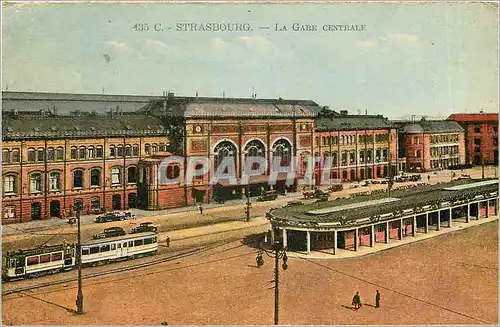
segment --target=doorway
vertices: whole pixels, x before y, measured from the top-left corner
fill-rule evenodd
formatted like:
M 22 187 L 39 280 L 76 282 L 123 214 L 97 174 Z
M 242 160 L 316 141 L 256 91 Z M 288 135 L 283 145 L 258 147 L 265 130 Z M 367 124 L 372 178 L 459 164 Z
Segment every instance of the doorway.
M 135 193 L 129 193 L 128 196 L 128 204 L 129 208 L 136 208 L 137 206 L 137 194 Z
M 114 194 L 112 197 L 112 206 L 113 210 L 120 210 L 121 208 L 121 195 L 117 194 Z
M 31 203 L 31 219 L 34 220 L 40 220 L 42 216 L 41 203 L 39 202 L 34 202 L 36 203 Z
M 60 216 L 60 201 L 56 200 L 54 200 L 50 202 L 50 217 L 55 217 L 59 218 Z

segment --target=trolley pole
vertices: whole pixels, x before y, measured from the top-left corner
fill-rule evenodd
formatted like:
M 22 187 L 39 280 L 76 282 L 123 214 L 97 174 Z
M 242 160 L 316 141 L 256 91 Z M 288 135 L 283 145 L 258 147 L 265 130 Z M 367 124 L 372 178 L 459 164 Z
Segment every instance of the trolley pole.
M 246 216 L 246 221 L 249 222 L 250 220 L 250 210 L 251 206 L 250 199 L 249 189 L 249 185 L 247 185 L 246 188 L 246 201 L 247 199 L 246 206 L 246 212 L 245 210 Z
M 274 325 L 279 325 L 279 241 L 275 241 L 275 276 L 274 280 L 275 284 L 274 291 L 275 289 L 274 318 Z
M 83 301 L 82 282 L 81 259 L 81 239 L 80 216 L 80 208 L 77 208 L 76 214 L 77 224 L 77 236 L 76 257 L 78 273 L 78 290 L 76 302 L 77 308 L 77 314 L 83 314 Z

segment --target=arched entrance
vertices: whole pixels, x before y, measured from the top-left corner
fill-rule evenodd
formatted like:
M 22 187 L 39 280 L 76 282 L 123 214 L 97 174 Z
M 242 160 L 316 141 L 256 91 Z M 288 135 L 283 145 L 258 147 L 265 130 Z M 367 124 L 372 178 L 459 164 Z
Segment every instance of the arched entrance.
M 35 203 L 31 203 L 31 219 L 34 220 L 40 220 L 42 216 L 41 203 L 39 202 L 33 202 Z
M 112 197 L 112 206 L 113 210 L 120 210 L 121 208 L 121 195 L 119 194 L 114 194 Z
M 54 200 L 50 202 L 50 217 L 60 217 L 60 201 L 56 200 Z

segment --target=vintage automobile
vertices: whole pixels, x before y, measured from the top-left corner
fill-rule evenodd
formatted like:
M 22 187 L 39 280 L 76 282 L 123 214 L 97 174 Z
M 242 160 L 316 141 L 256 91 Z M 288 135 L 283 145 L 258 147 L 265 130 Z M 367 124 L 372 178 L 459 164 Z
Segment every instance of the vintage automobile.
M 316 189 L 314 196 L 314 198 L 318 200 L 319 201 L 328 201 L 330 194 L 328 191 L 324 191 L 319 189 Z
M 158 228 L 151 222 L 143 222 L 138 225 L 131 230 L 130 234 L 146 232 L 157 232 Z
M 343 185 L 341 184 L 336 184 L 332 185 L 327 189 L 331 192 L 342 191 L 343 189 Z
M 266 201 L 275 200 L 278 196 L 278 192 L 276 191 L 266 191 L 256 200 L 261 201 Z
M 120 227 L 112 227 L 104 229 L 103 233 L 97 234 L 93 236 L 93 239 L 99 239 L 111 237 L 122 236 L 126 235 L 126 233 L 124 229 Z
M 95 220 L 96 223 L 102 223 L 116 221 L 121 221 L 125 220 L 129 218 L 135 218 L 135 214 L 134 216 L 131 212 L 108 212 L 97 217 Z

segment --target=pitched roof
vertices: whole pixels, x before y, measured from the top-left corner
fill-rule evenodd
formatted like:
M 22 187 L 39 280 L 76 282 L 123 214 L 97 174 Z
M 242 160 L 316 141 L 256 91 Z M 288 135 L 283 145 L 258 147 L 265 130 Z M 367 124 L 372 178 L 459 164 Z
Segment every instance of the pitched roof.
M 498 122 L 498 113 L 456 113 L 458 114 L 453 114 L 448 117 L 448 120 L 453 120 L 459 122 Z
M 464 131 L 462 127 L 458 123 L 454 121 L 445 120 L 441 121 L 433 121 L 421 120 L 423 121 L 415 122 L 403 123 L 401 131 L 404 133 L 455 133 Z
M 386 118 L 380 115 L 375 116 L 371 115 L 337 115 L 328 117 L 324 116 L 318 116 L 315 121 L 316 121 L 316 131 L 333 131 L 354 130 L 377 129 L 387 129 L 394 128 L 392 123 Z
M 164 125 L 160 119 L 152 116 L 143 114 L 103 115 L 88 115 L 76 116 L 64 115 L 52 116 L 44 114 L 39 114 L 35 115 L 24 113 L 14 114 L 8 113 L 4 113 L 2 119 L 2 129 L 3 139 L 7 140 L 20 139 L 67 138 L 126 136 L 149 136 L 168 135 L 168 127 Z
M 214 118 L 237 117 L 271 117 L 280 118 L 303 117 L 315 117 L 316 113 L 315 109 L 320 107 L 315 102 L 307 100 L 260 99 L 242 98 L 198 98 L 176 97 L 172 99 L 154 101 L 149 105 L 140 110 L 159 116 L 168 115 L 182 116 L 186 118 L 205 118 L 209 117 Z
M 103 113 L 112 110 L 118 110 L 126 112 L 136 111 L 146 105 L 153 100 L 161 99 L 163 97 L 155 96 L 108 95 L 92 94 L 43 93 L 44 92 L 16 92 L 2 91 L 2 110 L 34 111 L 43 110 L 56 110 L 57 113 L 68 114 L 73 111 L 94 111 Z

